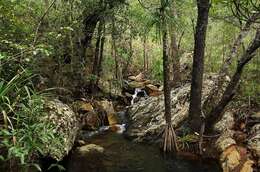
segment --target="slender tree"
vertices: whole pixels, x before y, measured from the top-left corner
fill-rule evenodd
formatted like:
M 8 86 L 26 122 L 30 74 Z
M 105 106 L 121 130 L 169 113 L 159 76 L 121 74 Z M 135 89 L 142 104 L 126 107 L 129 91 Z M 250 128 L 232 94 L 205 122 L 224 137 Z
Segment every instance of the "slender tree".
M 176 26 L 171 25 L 170 28 L 170 54 L 172 61 L 172 76 L 171 78 L 173 85 L 174 86 L 180 85 L 179 84 L 181 80 L 180 67 L 179 50 L 178 44 L 177 41 L 177 37 Z M 172 3 L 171 6 L 171 13 L 175 20 L 177 17 L 176 8 L 175 3 Z
M 163 48 L 162 46 L 163 52 L 163 65 L 164 85 L 164 95 L 165 109 L 165 113 L 166 127 L 164 133 L 163 140 L 164 140 L 163 144 L 163 148 L 164 152 L 167 152 L 178 151 L 178 149 L 176 141 L 176 136 L 171 120 L 171 95 L 170 76 L 169 60 L 168 51 L 168 37 L 166 20 L 165 11 L 166 5 L 167 3 L 163 0 L 161 0 L 161 9 L 160 9 L 162 20 L 162 34 Z
M 101 75 L 102 69 L 102 65 L 104 53 L 104 47 L 106 38 L 105 33 L 106 35 L 106 27 L 104 22 L 103 26 L 103 30 L 101 40 L 100 47 L 99 60 L 97 70 L 97 76 L 100 77 Z
M 192 129 L 197 131 L 200 129 L 203 119 L 201 106 L 203 78 L 204 66 L 205 43 L 208 21 L 208 16 L 210 7 L 210 3 L 209 0 L 197 0 L 198 15 L 197 19 L 196 30 L 194 38 L 195 39 L 194 52 L 193 60 L 192 79 L 190 97 L 190 103 L 189 112 L 190 124 Z
M 213 124 L 214 124 L 220 119 L 221 119 L 223 113 L 222 113 L 224 109 L 232 99 L 234 96 L 238 87 L 239 83 L 244 67 L 255 55 L 256 50 L 259 49 L 260 45 L 260 28 L 258 28 L 254 39 L 251 43 L 250 45 L 238 61 L 236 70 L 234 74 L 231 79 L 230 83 L 229 84 L 225 90 L 223 95 L 221 99 L 216 106 L 212 110 L 209 114 L 207 120 L 207 124 L 210 129 Z
M 144 71 L 147 71 L 148 70 L 148 66 L 147 51 L 147 37 L 148 36 L 144 35 L 143 42 L 143 55 L 144 67 Z
M 116 31 L 115 20 L 115 16 L 112 16 L 112 48 L 111 46 L 112 50 L 111 48 L 112 54 L 111 54 L 113 58 L 114 56 L 115 64 L 115 78 L 118 79 L 119 77 L 119 64 L 117 52 L 116 39 Z

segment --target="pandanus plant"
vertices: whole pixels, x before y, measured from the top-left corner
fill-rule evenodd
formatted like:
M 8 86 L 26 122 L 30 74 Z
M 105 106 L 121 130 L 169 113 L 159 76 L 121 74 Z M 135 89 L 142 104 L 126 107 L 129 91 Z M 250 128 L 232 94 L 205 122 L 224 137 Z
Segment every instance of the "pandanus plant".
M 170 63 L 168 53 L 168 43 L 167 39 L 168 39 L 166 16 L 166 7 L 169 5 L 170 1 L 168 0 L 161 0 L 161 6 L 160 10 L 161 20 L 161 24 L 163 48 L 163 64 L 164 84 L 164 93 L 165 111 L 165 115 L 166 125 L 165 130 L 163 136 L 163 151 L 165 152 L 169 152 L 178 151 L 178 148 L 176 139 L 176 135 L 171 120 L 171 96 L 170 75 L 170 70 L 169 65 Z

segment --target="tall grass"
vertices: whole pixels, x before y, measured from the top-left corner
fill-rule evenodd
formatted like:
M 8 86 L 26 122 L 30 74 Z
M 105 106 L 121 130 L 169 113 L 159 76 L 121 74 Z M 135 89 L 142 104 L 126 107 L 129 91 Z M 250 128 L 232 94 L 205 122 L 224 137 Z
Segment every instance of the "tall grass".
M 47 144 L 50 143 L 50 140 L 57 139 L 57 143 L 59 140 L 55 136 L 53 132 L 54 127 L 50 124 L 43 120 L 46 115 L 44 111 L 43 99 L 42 95 L 34 91 L 33 86 L 31 82 L 33 75 L 24 69 L 23 71 L 13 77 L 10 81 L 6 81 L 1 78 L 0 85 L 0 157 L 0 161 L 4 161 L 5 163 L 9 163 L 10 167 L 14 166 L 18 166 L 25 170 L 29 167 L 34 167 L 40 171 L 40 167 L 37 163 L 37 156 L 44 153 Z

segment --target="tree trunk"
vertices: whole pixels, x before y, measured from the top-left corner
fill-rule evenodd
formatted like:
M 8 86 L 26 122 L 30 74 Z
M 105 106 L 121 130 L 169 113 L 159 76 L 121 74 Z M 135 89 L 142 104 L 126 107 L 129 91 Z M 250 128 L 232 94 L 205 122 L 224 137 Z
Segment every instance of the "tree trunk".
M 205 44 L 206 36 L 208 21 L 208 16 L 210 5 L 209 0 L 197 0 L 198 11 L 197 24 L 196 26 L 195 41 L 194 51 L 193 62 L 192 77 L 191 92 L 190 102 L 189 113 L 191 128 L 196 131 L 199 131 L 200 127 L 202 123 L 201 99 L 202 95 L 202 86 L 203 80 L 204 64 Z
M 168 53 L 168 46 L 167 25 L 165 17 L 165 4 L 164 0 L 161 0 L 161 7 L 162 5 L 161 11 L 161 15 L 163 19 L 162 22 L 162 34 L 163 48 L 162 46 L 163 52 L 163 66 L 164 86 L 164 93 L 165 113 L 165 117 L 166 125 L 163 137 L 164 142 L 163 143 L 163 148 L 164 152 L 167 152 L 178 151 L 177 143 L 176 140 L 176 136 L 171 120 L 171 95 L 170 76 L 170 70 L 169 65 L 170 63 Z
M 84 37 L 80 42 L 81 45 L 83 45 L 84 50 L 81 55 L 82 56 L 84 57 L 85 55 L 85 50 L 90 46 L 93 35 L 97 24 L 100 20 L 104 14 L 104 13 L 106 10 L 110 10 L 117 7 L 120 4 L 124 3 L 124 0 L 116 0 L 107 2 L 103 0 L 99 0 L 100 8 L 96 9 L 93 13 L 85 17 L 83 22 L 84 24 Z
M 130 35 L 129 44 L 129 50 L 130 52 L 126 63 L 123 69 L 123 78 L 127 78 L 128 74 L 128 69 L 130 64 L 132 60 L 133 51 L 132 40 L 132 35 Z
M 179 53 L 179 49 L 177 41 L 177 37 L 176 26 L 171 25 L 173 26 L 170 27 L 171 32 L 170 35 L 171 46 L 170 47 L 170 53 L 172 61 L 172 76 L 171 78 L 173 87 L 175 87 L 180 84 L 181 79 L 180 72 L 180 64 Z M 177 19 L 177 15 L 175 5 L 176 4 L 172 3 L 171 8 L 171 12 L 174 18 Z M 180 41 L 182 36 L 182 34 L 180 37 Z
M 181 79 L 180 72 L 180 66 L 179 51 L 176 38 L 176 34 L 174 30 L 173 33 L 171 35 L 171 46 L 170 51 L 171 49 L 172 66 L 172 76 L 173 74 L 172 78 L 173 84 L 174 87 L 180 84 Z
M 222 115 L 221 115 L 224 109 L 232 99 L 234 96 L 236 92 L 243 70 L 244 66 L 255 56 L 255 52 L 260 46 L 260 29 L 258 29 L 255 37 L 246 51 L 239 60 L 237 66 L 236 71 L 232 77 L 232 78 L 229 84 L 225 90 L 223 95 L 220 101 L 217 105 L 209 114 L 207 120 L 207 126 L 211 128 L 218 120 L 222 118 Z
M 112 24 L 112 56 L 114 57 L 115 63 L 115 78 L 118 79 L 119 77 L 119 69 L 118 58 L 117 54 L 116 39 L 116 31 L 115 22 L 115 18 L 113 15 Z
M 90 45 L 95 29 L 97 24 L 99 20 L 99 14 L 94 13 L 90 15 L 85 18 L 84 23 L 85 26 L 84 33 L 85 36 L 82 41 L 82 46 L 83 44 L 84 48 L 88 48 Z
M 147 38 L 148 37 L 144 36 L 143 45 L 143 55 L 144 67 L 144 71 L 147 71 L 148 70 L 147 65 Z
M 98 76 L 98 66 L 100 54 L 100 48 L 101 36 L 103 27 L 103 23 L 101 20 L 99 23 L 97 37 L 95 48 L 94 60 L 93 62 L 92 71 L 92 75 L 95 77 L 91 80 L 90 85 L 91 89 L 91 93 L 95 93 L 96 91 L 96 85 L 98 77 L 97 74 Z
M 226 58 L 225 59 L 222 67 L 219 73 L 219 75 L 215 82 L 214 86 L 211 90 L 208 96 L 203 105 L 203 109 L 205 113 L 206 114 L 207 114 L 216 106 L 219 99 L 217 98 L 221 97 L 221 90 L 225 89 L 223 87 L 225 79 L 225 78 L 228 74 L 228 70 L 231 64 L 233 59 L 237 56 L 238 50 L 241 44 L 242 44 L 242 40 L 247 36 L 250 30 L 251 25 L 255 22 L 256 19 L 260 17 L 260 12 L 259 12 L 257 13 L 256 13 L 249 18 L 245 25 L 241 30 L 241 31 L 238 36 L 235 40 L 230 52 Z
M 170 74 L 169 63 L 169 59 L 167 51 L 168 45 L 167 37 L 167 33 L 168 32 L 164 31 L 163 36 L 163 65 L 164 83 L 164 93 L 165 111 L 165 117 L 166 123 L 171 123 L 171 94 L 170 81 Z
M 98 54 L 100 54 L 99 59 L 97 70 L 97 76 L 99 77 L 101 76 L 102 68 L 103 57 L 104 51 L 104 46 L 106 38 L 105 35 L 106 29 L 105 22 L 103 25 L 103 31 L 101 39 L 100 49 L 100 53 Z
M 101 20 L 99 23 L 97 37 L 95 51 L 94 60 L 92 68 L 92 73 L 93 75 L 97 75 L 98 71 L 98 67 L 100 52 L 100 47 L 101 43 L 100 45 L 101 39 L 103 26 L 103 22 Z

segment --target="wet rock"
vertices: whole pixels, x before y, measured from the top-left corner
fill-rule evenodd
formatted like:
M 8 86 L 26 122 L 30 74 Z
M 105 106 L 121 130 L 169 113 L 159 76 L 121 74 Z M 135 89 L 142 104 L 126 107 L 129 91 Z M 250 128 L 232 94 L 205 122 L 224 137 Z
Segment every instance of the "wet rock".
M 52 100 L 45 100 L 44 102 L 44 106 L 48 116 L 43 119 L 46 120 L 55 126 L 54 132 L 55 132 L 58 137 L 62 138 L 60 144 L 55 143 L 54 140 L 48 144 L 46 146 L 46 150 L 44 150 L 44 154 L 49 156 L 58 161 L 59 161 L 65 156 L 66 156 L 73 146 L 76 136 L 80 127 L 79 126 L 79 121 L 76 113 L 72 111 L 72 109 L 67 105 L 56 99 Z
M 247 154 L 247 149 L 243 147 L 239 147 L 237 144 L 236 140 L 238 140 L 237 135 L 238 131 L 233 131 L 227 128 L 224 130 L 222 130 L 221 136 L 217 139 L 216 143 L 216 147 L 220 153 L 220 163 L 224 172 L 234 172 L 232 171 L 241 172 L 252 172 L 253 170 L 253 161 L 249 159 L 248 155 Z
M 239 153 L 237 149 L 236 150 L 236 146 L 232 145 L 234 146 L 231 146 L 226 149 L 223 152 L 220 157 L 220 159 L 222 166 L 224 172 L 229 172 L 235 169 L 235 167 L 237 167 L 240 163 L 241 158 Z
M 115 113 L 114 106 L 113 107 L 113 102 L 106 100 L 101 100 L 103 101 L 98 101 L 97 104 L 99 107 L 101 109 L 107 113 L 107 114 L 111 114 Z
M 253 126 L 250 133 L 251 135 L 250 139 L 248 141 L 248 146 L 250 150 L 251 150 L 253 154 L 256 158 L 258 162 L 258 166 L 260 166 L 260 124 L 257 124 Z
M 111 125 L 117 124 L 118 123 L 118 119 L 115 111 L 114 108 L 113 102 L 106 100 L 101 100 L 103 101 L 99 101 L 98 100 L 97 105 L 100 110 L 105 112 L 108 120 L 108 124 Z
M 220 133 L 224 132 L 226 130 L 231 130 L 234 126 L 235 122 L 234 118 L 234 114 L 232 112 L 228 111 L 226 112 L 225 112 L 221 120 L 217 123 L 216 124 L 214 127 L 215 130 Z
M 139 82 L 142 82 L 143 81 L 145 76 L 144 75 L 143 73 L 140 73 L 136 76 L 129 76 L 128 79 L 131 80 Z
M 149 96 L 158 96 L 162 94 L 163 93 L 158 87 L 151 84 L 149 84 L 145 86 L 145 90 Z
M 118 118 L 115 113 L 111 113 L 113 114 L 107 114 L 108 121 L 109 125 L 113 125 L 117 124 L 119 120 L 118 119 Z
M 89 103 L 83 102 L 82 102 L 80 106 L 80 110 L 82 111 L 89 112 L 93 112 L 94 110 L 93 106 Z
M 89 112 L 82 117 L 82 119 L 83 117 L 82 122 L 83 120 L 82 125 L 83 123 L 82 128 L 84 130 L 95 130 L 99 128 L 101 121 L 100 123 L 100 119 L 97 113 L 95 112 Z
M 217 140 L 216 143 L 215 147 L 216 146 L 219 152 L 223 152 L 224 151 L 229 147 L 233 145 L 236 145 L 236 141 L 233 138 L 234 131 L 228 130 L 226 130 L 226 132 L 225 130 Z
M 129 126 L 126 132 L 127 136 L 139 142 L 146 141 L 158 141 L 158 136 L 162 131 L 165 124 L 164 111 L 164 97 L 165 96 L 161 95 L 157 97 L 149 97 L 145 99 L 142 99 L 137 103 L 128 108 Z M 186 84 L 181 87 L 175 88 L 177 89 L 172 90 L 171 94 L 172 98 L 171 102 L 172 110 L 172 123 L 175 127 L 179 125 L 182 121 L 186 119 L 188 115 L 189 102 L 190 84 Z M 213 84 L 212 80 L 205 79 L 203 91 L 203 97 L 205 98 Z
M 104 148 L 100 146 L 93 144 L 87 144 L 89 145 L 82 146 L 78 148 L 77 147 L 77 152 L 79 156 L 85 156 L 90 153 L 102 154 L 104 152 Z
M 86 142 L 83 140 L 77 140 L 77 143 L 76 144 L 80 146 L 86 145 Z
M 79 113 L 80 114 L 88 113 L 89 112 L 93 112 L 94 110 L 94 109 L 91 103 L 84 101 L 75 101 L 74 103 L 73 101 L 72 107 L 73 105 L 73 109 L 74 111 Z
M 254 164 L 255 163 L 251 160 L 247 160 L 243 165 L 242 170 L 241 168 L 240 172 L 253 172 L 253 168 L 252 167 Z
M 234 139 L 235 139 L 237 143 L 242 143 L 246 142 L 247 138 L 247 134 L 243 132 L 239 131 L 235 131 L 234 135 Z
M 144 82 L 131 81 L 130 83 L 129 81 L 129 87 L 132 89 L 136 88 L 140 88 L 143 89 L 145 87 L 146 83 Z

